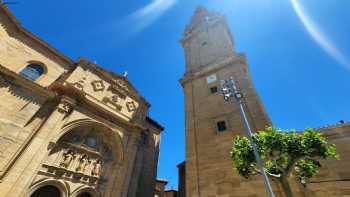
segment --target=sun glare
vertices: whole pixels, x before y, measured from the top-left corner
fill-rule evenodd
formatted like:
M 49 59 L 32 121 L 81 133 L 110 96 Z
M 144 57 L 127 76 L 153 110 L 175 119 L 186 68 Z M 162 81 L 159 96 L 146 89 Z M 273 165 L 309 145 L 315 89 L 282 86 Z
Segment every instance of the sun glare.
M 291 0 L 291 3 L 295 12 L 307 31 L 316 43 L 332 57 L 339 63 L 345 67 L 346 69 L 350 71 L 350 64 L 341 52 L 327 37 L 320 29 L 311 18 L 305 11 L 301 4 L 299 0 Z

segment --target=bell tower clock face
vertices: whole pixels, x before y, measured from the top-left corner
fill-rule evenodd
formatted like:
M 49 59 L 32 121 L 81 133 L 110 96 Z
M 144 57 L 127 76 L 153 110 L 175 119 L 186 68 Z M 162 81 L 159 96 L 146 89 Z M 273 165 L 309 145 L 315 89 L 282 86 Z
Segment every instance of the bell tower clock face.
M 213 74 L 209 76 L 206 78 L 207 83 L 210 84 L 216 82 L 217 80 L 216 74 Z

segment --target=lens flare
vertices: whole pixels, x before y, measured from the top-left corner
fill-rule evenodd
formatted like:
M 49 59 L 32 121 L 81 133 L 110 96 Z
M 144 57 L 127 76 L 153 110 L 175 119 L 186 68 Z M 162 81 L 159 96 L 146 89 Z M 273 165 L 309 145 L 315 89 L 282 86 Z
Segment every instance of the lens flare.
M 160 17 L 175 4 L 177 0 L 153 0 L 152 2 L 145 6 L 137 10 L 130 15 L 129 15 L 128 19 L 129 23 L 134 24 L 134 30 L 133 28 L 134 33 L 140 32 L 147 27 L 153 23 Z
M 346 69 L 350 71 L 350 65 L 346 58 L 344 56 L 340 51 L 325 35 L 317 26 L 307 14 L 304 10 L 299 1 L 300 0 L 291 0 L 292 5 L 294 9 L 294 10 L 302 23 L 310 35 L 314 40 L 317 43 L 321 46 L 323 50 L 324 50 L 339 63 L 345 67 Z

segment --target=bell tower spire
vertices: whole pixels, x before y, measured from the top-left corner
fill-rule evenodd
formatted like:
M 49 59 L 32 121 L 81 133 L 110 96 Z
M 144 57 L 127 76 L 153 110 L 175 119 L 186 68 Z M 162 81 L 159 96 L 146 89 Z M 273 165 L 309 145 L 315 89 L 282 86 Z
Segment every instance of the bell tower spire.
M 230 55 L 234 54 L 234 43 L 226 20 L 225 16 L 219 13 L 213 12 L 209 12 L 204 6 L 199 6 L 192 17 L 191 22 L 186 28 L 183 35 L 181 42 L 185 52 L 186 60 L 186 71 L 196 71 L 199 67 L 208 66 L 213 63 Z

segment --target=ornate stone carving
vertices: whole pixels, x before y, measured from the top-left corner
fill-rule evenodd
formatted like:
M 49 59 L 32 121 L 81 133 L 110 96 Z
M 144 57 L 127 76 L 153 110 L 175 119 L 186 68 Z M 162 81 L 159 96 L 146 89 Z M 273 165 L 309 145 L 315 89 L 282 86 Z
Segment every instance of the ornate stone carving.
M 76 167 L 76 171 L 83 173 L 85 172 L 87 167 L 90 162 L 88 156 L 84 154 L 79 158 L 79 163 L 77 169 Z
M 58 106 L 58 111 L 61 113 L 68 114 L 72 111 L 72 107 L 69 103 L 65 102 L 61 102 Z
M 113 95 L 110 97 L 112 102 L 116 103 L 120 102 L 120 99 L 118 95 Z
M 63 155 L 63 159 L 60 163 L 59 166 L 64 168 L 68 168 L 73 160 L 74 158 L 74 154 L 72 150 L 67 150 Z
M 93 179 L 99 178 L 102 170 L 102 163 L 103 165 L 102 156 L 98 153 L 94 151 L 87 150 L 85 146 L 78 146 L 68 143 L 64 143 L 59 145 L 58 144 L 58 149 L 61 149 L 61 151 L 57 151 L 56 157 L 58 157 L 57 161 L 46 163 L 44 165 L 50 172 L 60 176 L 71 177 L 69 178 L 79 179 L 83 177 L 88 178 L 94 177 Z M 59 152 L 63 152 L 62 157 L 60 156 Z
M 74 100 L 67 97 L 63 97 L 61 100 L 61 101 L 58 106 L 58 110 L 61 114 L 62 113 L 66 115 L 69 115 L 72 111 L 75 104 L 75 101 Z
M 118 79 L 117 81 L 116 79 L 116 84 L 117 84 L 123 89 L 126 91 L 128 91 L 128 87 L 125 82 L 126 81 L 124 81 L 120 79 Z
M 105 87 L 105 86 L 102 80 L 94 80 L 96 81 L 92 81 L 91 83 L 94 91 L 104 91 Z
M 110 161 L 114 161 L 112 150 L 107 142 L 108 142 L 107 136 L 99 134 L 96 128 L 89 128 L 85 129 L 77 129 L 78 132 L 70 133 L 60 139 L 51 150 L 49 155 L 41 167 L 39 174 L 58 179 L 63 179 L 78 183 L 93 185 L 97 185 L 103 175 L 104 169 L 110 167 Z
M 74 87 L 82 91 L 83 91 L 86 79 L 86 77 L 83 77 L 83 78 L 79 80 L 79 81 L 72 84 Z
M 110 91 L 114 94 L 116 94 L 121 98 L 125 99 L 127 95 L 127 92 L 119 86 L 117 85 L 113 85 L 113 84 L 107 89 Z
M 121 103 L 121 98 L 117 95 L 116 94 L 106 97 L 104 97 L 102 101 L 107 104 L 109 104 L 113 105 L 116 109 L 117 111 L 121 111 L 122 107 L 120 103 Z
M 91 175 L 95 176 L 99 176 L 101 172 L 102 166 L 102 161 L 98 159 L 97 161 L 96 159 L 93 165 L 92 172 L 91 170 Z
M 114 79 L 113 81 L 114 83 L 109 87 L 109 91 L 110 90 L 114 93 L 119 94 L 120 97 L 125 98 L 128 93 L 129 89 L 125 81 L 121 79 Z
M 127 102 L 126 105 L 129 112 L 133 112 L 136 111 L 136 106 L 134 102 L 132 100 L 131 102 Z

